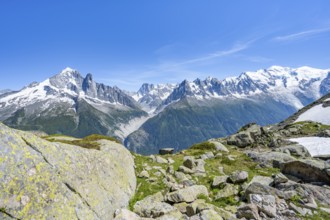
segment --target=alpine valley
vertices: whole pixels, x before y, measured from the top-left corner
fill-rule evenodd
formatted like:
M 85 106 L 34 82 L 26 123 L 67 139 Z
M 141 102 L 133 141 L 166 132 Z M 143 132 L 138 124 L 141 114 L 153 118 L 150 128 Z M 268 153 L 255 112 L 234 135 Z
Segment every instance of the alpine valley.
M 221 80 L 215 78 L 197 79 L 191 82 L 186 80 L 178 84 L 167 84 L 161 85 L 145 84 L 135 93 L 126 92 L 116 87 L 111 87 L 94 81 L 92 75 L 88 73 L 85 78 L 77 71 L 69 68 L 65 69 L 60 73 L 40 83 L 33 83 L 19 91 L 8 91 L 0 94 L 0 121 L 11 127 L 27 130 L 39 130 L 51 134 L 58 133 L 78 137 L 83 137 L 93 133 L 114 136 L 123 141 L 126 147 L 133 151 L 144 154 L 157 153 L 160 148 L 170 147 L 178 151 L 199 142 L 212 138 L 225 136 L 234 133 L 243 125 L 252 122 L 264 125 L 280 122 L 298 110 L 330 92 L 330 69 L 325 70 L 308 67 L 293 68 L 277 66 L 273 66 L 267 69 L 262 69 L 255 72 L 245 72 L 236 77 L 228 78 Z

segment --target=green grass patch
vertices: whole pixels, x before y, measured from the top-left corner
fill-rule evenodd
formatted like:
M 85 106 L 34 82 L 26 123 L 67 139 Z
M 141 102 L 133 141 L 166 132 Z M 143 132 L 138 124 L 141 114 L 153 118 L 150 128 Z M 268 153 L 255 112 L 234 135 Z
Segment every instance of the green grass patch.
M 113 141 L 120 144 L 122 143 L 120 141 L 113 137 L 106 136 L 97 134 L 93 134 L 88 136 L 87 136 L 83 138 L 83 140 L 88 141 L 95 141 L 105 139 L 103 140 L 108 140 Z
M 62 134 L 50 134 L 52 135 L 48 135 L 41 138 L 48 139 L 56 137 L 70 137 L 70 138 L 72 137 Z
M 192 180 L 198 185 L 204 185 L 208 189 L 210 198 L 201 196 L 200 199 L 204 199 L 208 202 L 219 207 L 225 207 L 229 205 L 233 205 L 235 206 L 239 205 L 239 201 L 236 201 L 234 196 L 216 200 L 214 199 L 221 188 L 211 188 L 214 177 L 222 175 L 219 170 L 219 167 L 223 167 L 224 173 L 228 175 L 237 170 L 246 171 L 249 173 L 249 182 L 255 175 L 270 176 L 279 172 L 279 170 L 274 168 L 257 168 L 257 163 L 253 162 L 245 153 L 233 147 L 227 147 L 230 153 L 224 152 L 219 152 L 223 155 L 214 158 L 205 160 L 205 166 L 206 176 L 196 176 L 192 175 Z M 165 194 L 166 194 L 168 190 L 163 182 L 164 176 L 154 176 L 158 169 L 152 169 L 148 171 L 146 167 L 152 168 L 155 166 L 160 167 L 165 170 L 170 166 L 172 166 L 176 172 L 182 164 L 185 156 L 195 156 L 196 160 L 201 155 L 209 151 L 213 152 L 215 154 L 219 153 L 215 149 L 213 144 L 209 144 L 207 141 L 199 144 L 196 144 L 189 148 L 173 155 L 168 155 L 160 156 L 166 159 L 170 158 L 174 160 L 174 164 L 160 164 L 152 161 L 150 157 L 137 154 L 134 154 L 136 168 L 135 170 L 137 175 L 146 169 L 153 180 L 152 182 L 145 178 L 141 178 L 137 177 L 137 188 L 134 197 L 130 200 L 129 207 L 132 210 L 136 202 L 141 200 L 148 196 L 156 193 L 160 191 Z M 230 154 L 234 159 L 233 161 L 227 158 Z
M 207 141 L 205 142 L 204 142 L 192 145 L 190 148 L 190 149 L 195 150 L 211 151 L 212 151 L 216 150 L 215 144 L 213 143 L 211 143 Z
M 44 137 L 43 138 L 51 142 L 59 142 L 68 144 L 73 145 L 79 146 L 87 149 L 91 149 L 100 150 L 100 144 L 96 142 L 96 141 L 104 139 L 104 140 L 108 140 L 113 141 L 117 143 L 119 143 L 121 142 L 116 139 L 115 138 L 97 134 L 93 134 L 85 137 L 81 139 L 73 140 L 66 140 L 58 138 L 55 137 L 67 137 L 72 138 L 70 137 L 65 135 L 59 134 L 54 134 L 52 135 L 51 135 Z
M 132 199 L 130 200 L 129 205 L 129 209 L 132 210 L 136 202 L 141 200 L 150 195 L 152 195 L 162 190 L 165 194 L 166 187 L 164 183 L 163 182 L 163 175 L 159 177 L 154 175 L 157 171 L 156 169 L 153 169 L 149 171 L 146 171 L 150 174 L 150 178 L 154 178 L 154 182 L 150 182 L 148 179 L 138 177 L 139 173 L 141 173 L 147 166 L 152 168 L 156 166 L 156 167 L 160 167 L 165 170 L 166 170 L 169 165 L 167 164 L 160 164 L 152 161 L 150 157 L 137 154 L 133 154 L 136 168 L 135 170 L 137 178 L 137 188 L 135 193 Z
M 232 206 L 238 206 L 240 205 L 240 201 L 237 201 L 235 198 L 235 196 L 231 196 L 229 197 L 223 198 L 213 201 L 211 201 L 212 204 L 219 207 L 225 207 L 229 205 Z
M 91 149 L 100 150 L 100 145 L 96 142 L 90 141 L 86 141 L 82 139 L 78 140 L 69 140 L 53 139 L 48 139 L 48 141 L 55 142 L 59 142 L 68 144 L 73 145 L 79 146 L 87 149 Z
M 330 219 L 330 214 L 326 212 L 321 210 L 322 209 L 317 209 L 317 214 L 313 214 L 312 216 L 307 215 L 309 216 L 300 216 L 302 219 L 307 220 L 323 220 Z
M 300 135 L 305 135 L 309 136 L 311 135 L 315 135 L 322 131 L 329 129 L 330 129 L 330 125 L 325 125 L 320 123 L 308 121 L 302 121 L 304 122 L 299 122 L 292 124 L 286 126 L 285 129 L 288 129 L 294 127 L 298 129 Z
M 297 194 L 293 196 L 290 198 L 290 201 L 294 203 L 295 205 L 300 206 L 301 204 L 300 200 L 301 201 L 302 200 L 301 196 L 300 196 Z

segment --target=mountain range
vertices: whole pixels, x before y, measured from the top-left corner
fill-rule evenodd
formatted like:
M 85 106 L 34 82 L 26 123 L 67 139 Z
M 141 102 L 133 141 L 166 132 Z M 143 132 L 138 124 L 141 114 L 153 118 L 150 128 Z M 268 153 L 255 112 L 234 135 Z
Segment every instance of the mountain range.
M 198 79 L 191 81 L 185 80 L 177 84 L 167 84 L 157 85 L 144 83 L 137 93 L 129 93 L 117 88 L 95 82 L 91 74 L 82 77 L 78 71 L 68 68 L 41 83 L 33 83 L 19 91 L 0 94 L 0 121 L 12 127 L 27 130 L 42 130 L 48 133 L 60 133 L 78 137 L 82 137 L 94 133 L 114 136 L 123 141 L 128 149 L 144 154 L 157 153 L 160 148 L 171 147 L 177 150 L 183 149 L 194 143 L 215 137 L 225 136 L 233 133 L 244 124 L 254 122 L 263 125 L 279 122 L 303 107 L 330 92 L 330 69 L 325 70 L 308 67 L 293 68 L 277 66 L 273 66 L 267 69 L 262 69 L 255 72 L 245 72 L 236 77 L 227 78 L 222 80 L 209 77 L 204 80 Z
M 81 76 L 78 72 L 67 67 L 60 73 L 40 83 L 33 83 L 19 91 L 1 95 L 0 98 L 0 110 L 1 114 L 0 119 L 9 126 L 26 130 L 42 130 L 48 133 L 60 133 L 80 137 L 93 133 L 97 133 L 109 135 L 114 135 L 114 132 L 119 129 L 118 125 L 122 123 L 127 123 L 132 118 L 137 117 L 141 117 L 148 114 L 139 108 L 139 104 L 131 97 L 126 94 L 116 87 L 112 87 L 97 83 L 93 80 L 91 74 L 87 74 L 85 78 Z

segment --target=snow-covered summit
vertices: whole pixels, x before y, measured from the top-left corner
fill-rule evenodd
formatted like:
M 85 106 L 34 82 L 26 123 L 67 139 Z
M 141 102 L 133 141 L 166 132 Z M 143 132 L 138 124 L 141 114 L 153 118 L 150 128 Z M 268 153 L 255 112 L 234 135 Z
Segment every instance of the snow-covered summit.
M 222 80 L 209 77 L 204 80 L 197 79 L 192 82 L 186 80 L 180 83 L 178 87 L 174 89 L 172 94 L 165 100 L 165 104 L 167 105 L 184 97 L 192 97 L 200 100 L 205 99 L 229 97 L 244 98 L 262 94 L 268 95 L 280 102 L 287 103 L 293 106 L 297 109 L 301 108 L 312 101 L 318 99 L 328 91 L 330 91 L 330 69 L 325 70 L 313 68 L 305 66 L 299 68 L 295 68 L 276 66 L 272 66 L 267 69 L 261 69 L 254 72 L 243 72 L 237 77 L 229 77 Z
M 139 102 L 143 110 L 147 111 L 145 112 L 153 113 L 157 108 L 173 91 L 173 89 L 177 87 L 177 85 L 175 84 L 156 84 L 158 85 L 152 84 L 144 83 L 138 91 L 138 92 L 133 95 L 132 97 L 138 102 Z
M 76 72 L 76 70 L 69 67 L 67 67 L 63 69 L 59 74 L 60 75 L 68 75 L 74 72 Z
M 40 112 L 44 108 L 48 108 L 50 103 L 67 103 L 73 106 L 77 99 L 82 98 L 88 102 L 94 104 L 109 103 L 107 104 L 126 106 L 136 108 L 138 104 L 129 96 L 119 89 L 114 87 L 107 86 L 103 84 L 96 83 L 92 78 L 92 74 L 87 74 L 85 78 L 76 70 L 69 68 L 65 68 L 63 71 L 39 83 L 35 82 L 25 87 L 19 91 L 6 94 L 0 97 L 0 109 L 3 114 L 0 119 L 6 117 L 14 111 L 28 106 L 36 105 L 41 106 Z

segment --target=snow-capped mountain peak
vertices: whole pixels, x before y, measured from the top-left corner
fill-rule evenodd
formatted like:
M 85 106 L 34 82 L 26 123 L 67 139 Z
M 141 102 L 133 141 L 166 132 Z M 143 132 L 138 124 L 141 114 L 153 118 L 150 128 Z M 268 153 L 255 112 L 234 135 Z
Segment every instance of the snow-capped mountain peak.
M 76 70 L 69 67 L 66 67 L 66 68 L 62 70 L 59 74 L 62 75 L 68 75 L 74 72 L 76 72 Z
M 308 67 L 293 68 L 277 66 L 272 66 L 267 69 L 261 69 L 254 72 L 243 72 L 237 77 L 231 77 L 220 80 L 208 77 L 204 81 L 198 78 L 192 82 L 185 80 L 182 82 L 164 102 L 167 105 L 185 97 L 200 99 L 221 98 L 230 96 L 238 98 L 247 98 L 259 94 L 263 94 L 271 96 L 280 102 L 292 104 L 297 109 L 320 97 L 330 89 L 330 73 L 329 69 L 325 70 Z
M 143 110 L 150 113 L 154 113 L 154 112 L 161 104 L 173 91 L 173 89 L 177 87 L 177 85 L 175 84 L 158 84 L 156 85 L 152 84 L 144 83 L 138 91 L 138 92 L 131 96 L 138 102 L 139 102 Z
M 51 103 L 67 103 L 73 107 L 77 99 L 84 99 L 92 105 L 103 105 L 101 104 L 119 105 L 128 107 L 137 108 L 138 104 L 129 96 L 119 89 L 97 83 L 93 79 L 91 74 L 87 74 L 85 78 L 81 76 L 79 72 L 70 68 L 65 68 L 63 71 L 40 83 L 33 83 L 17 92 L 12 92 L 0 97 L 0 107 L 6 114 L 10 114 L 14 111 L 29 106 L 35 105 L 42 109 L 44 108 L 48 108 Z M 3 115 L 5 118 L 7 115 Z

